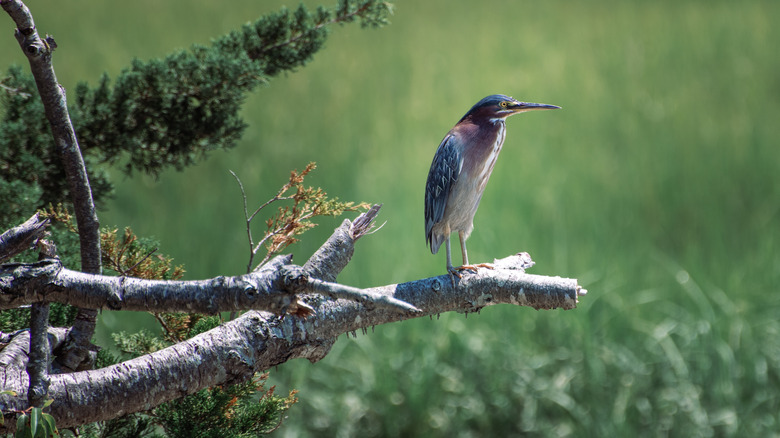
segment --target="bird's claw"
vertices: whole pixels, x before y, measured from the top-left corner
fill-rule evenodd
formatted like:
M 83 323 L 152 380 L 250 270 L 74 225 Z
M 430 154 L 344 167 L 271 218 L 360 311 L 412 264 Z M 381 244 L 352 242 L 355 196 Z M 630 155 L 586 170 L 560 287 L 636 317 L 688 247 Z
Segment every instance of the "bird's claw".
M 475 273 L 477 272 L 479 268 L 495 269 L 494 265 L 487 263 L 481 263 L 471 265 L 473 264 L 464 265 L 457 267 L 453 267 L 451 266 L 447 268 L 453 287 L 455 286 L 455 277 L 461 280 L 462 276 L 462 271 L 471 271 Z
M 455 268 L 455 269 L 460 271 L 467 270 L 472 271 L 476 273 L 478 270 L 478 268 L 480 268 L 495 269 L 493 265 L 488 263 L 480 263 L 478 264 L 470 265 L 465 265 Z
M 451 282 L 453 287 L 455 287 L 455 277 L 459 278 L 458 279 L 462 278 L 462 276 L 459 271 L 458 273 L 458 268 L 456 268 L 452 266 L 448 266 L 447 269 Z

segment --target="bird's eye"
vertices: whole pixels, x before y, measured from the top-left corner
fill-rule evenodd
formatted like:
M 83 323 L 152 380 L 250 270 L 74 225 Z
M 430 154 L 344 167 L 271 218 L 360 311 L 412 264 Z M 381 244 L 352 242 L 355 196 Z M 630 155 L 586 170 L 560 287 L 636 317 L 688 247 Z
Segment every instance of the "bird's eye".
M 506 101 L 501 101 L 500 104 L 499 104 L 501 108 L 506 108 L 508 106 L 508 102 Z

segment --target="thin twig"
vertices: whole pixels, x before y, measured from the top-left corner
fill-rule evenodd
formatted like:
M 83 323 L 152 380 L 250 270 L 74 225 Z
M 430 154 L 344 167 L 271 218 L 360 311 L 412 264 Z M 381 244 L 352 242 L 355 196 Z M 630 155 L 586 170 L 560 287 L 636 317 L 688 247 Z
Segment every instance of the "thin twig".
M 261 205 L 250 215 L 248 211 L 248 203 L 246 193 L 243 185 L 240 179 L 235 172 L 229 170 L 237 182 L 239 186 L 242 196 L 244 213 L 248 240 L 250 252 L 249 261 L 247 265 L 247 273 L 251 272 L 254 258 L 257 253 L 262 246 L 269 238 L 279 233 L 283 228 L 279 228 L 272 233 L 266 235 L 256 246 L 254 242 L 251 230 L 251 223 L 255 216 L 263 209 L 275 201 L 294 199 L 293 195 L 285 197 L 281 195 L 294 185 L 290 183 L 285 184 L 279 192 L 273 197 Z M 269 253 L 259 264 L 265 263 L 273 254 Z
M 138 266 L 147 259 L 159 249 L 159 248 L 156 247 L 145 255 L 145 256 L 131 267 L 123 272 L 121 273 L 124 275 L 131 272 Z
M 167 334 L 172 337 L 176 339 L 177 343 L 183 340 L 179 335 L 170 329 L 165 321 L 161 316 L 159 313 L 153 313 L 154 316 L 161 325 Z
M 307 291 L 325 295 L 336 300 L 340 298 L 360 303 L 368 307 L 375 307 L 381 309 L 385 309 L 418 313 L 422 312 L 420 309 L 406 302 L 385 294 L 375 293 L 365 290 L 335 283 L 326 282 L 318 279 L 310 278 L 307 285 Z
M 248 213 L 248 206 L 246 193 L 243 185 L 240 179 L 234 171 L 230 170 L 229 171 L 233 176 L 239 186 L 242 196 L 243 204 L 243 208 L 246 225 L 246 230 L 248 239 L 250 254 L 249 261 L 247 265 L 247 273 L 249 273 L 251 269 L 252 262 L 254 257 L 253 245 L 253 239 L 251 231 L 251 220 Z
M 9 78 L 5 78 L 1 80 L 0 81 L 0 88 L 2 88 L 7 94 L 12 95 L 18 95 L 24 98 L 28 98 L 31 97 L 31 94 L 24 92 L 21 91 L 17 88 L 13 88 L 6 85 L 3 82 Z
M 249 221 L 253 220 L 256 215 L 264 208 L 274 202 L 281 200 L 287 200 L 294 199 L 294 196 L 290 196 L 284 197 L 280 195 L 287 191 L 292 186 L 285 185 L 281 191 L 275 196 L 267 201 L 256 209 L 252 215 L 248 219 Z

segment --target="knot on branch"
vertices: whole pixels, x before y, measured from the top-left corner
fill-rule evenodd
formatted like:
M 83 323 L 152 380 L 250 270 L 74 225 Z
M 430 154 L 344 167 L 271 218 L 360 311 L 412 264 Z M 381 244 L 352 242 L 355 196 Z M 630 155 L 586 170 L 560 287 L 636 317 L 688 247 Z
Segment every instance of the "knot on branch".
M 285 265 L 280 269 L 279 276 L 281 283 L 281 289 L 290 293 L 296 294 L 304 291 L 309 282 L 309 277 L 303 267 L 295 265 Z
M 57 48 L 57 44 L 52 36 L 48 35 L 47 35 L 45 39 L 45 42 L 49 49 L 52 51 Z
M 112 310 L 121 310 L 123 301 L 125 282 L 127 278 L 123 276 L 119 278 L 119 284 L 116 290 L 113 289 L 109 290 L 107 302 L 108 307 Z
M 309 288 L 310 279 L 308 274 L 303 267 L 296 265 L 289 264 L 282 266 L 279 270 L 279 275 L 278 277 L 280 285 L 279 289 L 288 294 L 295 295 L 307 292 Z M 295 296 L 294 298 L 286 300 L 282 308 L 281 315 L 288 314 L 305 318 L 315 314 L 315 309 L 302 301 L 299 297 Z

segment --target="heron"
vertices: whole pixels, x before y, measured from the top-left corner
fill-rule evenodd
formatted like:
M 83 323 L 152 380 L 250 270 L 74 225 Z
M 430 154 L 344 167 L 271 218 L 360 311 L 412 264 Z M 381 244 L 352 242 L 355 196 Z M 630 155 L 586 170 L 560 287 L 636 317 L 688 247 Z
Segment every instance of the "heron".
M 466 242 L 473 229 L 473 220 L 486 186 L 504 142 L 506 134 L 506 118 L 512 115 L 530 111 L 556 109 L 561 107 L 547 104 L 522 102 L 505 95 L 496 94 L 485 97 L 474 105 L 455 125 L 442 140 L 434 156 L 427 179 L 425 193 L 425 219 L 426 241 L 433 254 L 437 253 L 442 243 L 446 245 L 446 268 L 449 275 L 460 277 L 460 271 L 467 270 L 475 271 L 486 264 L 469 265 Z M 453 267 L 451 252 L 450 235 L 457 232 L 460 241 L 463 265 L 459 267 Z

